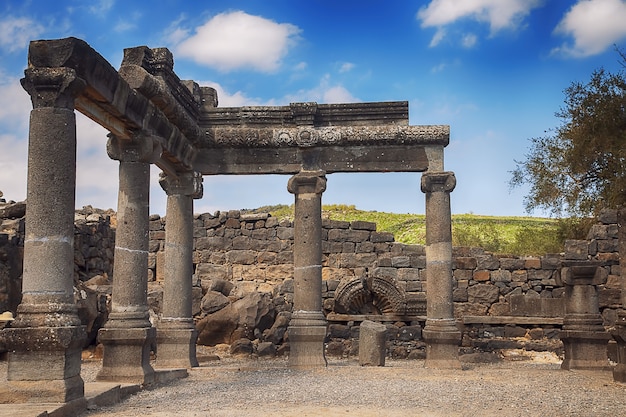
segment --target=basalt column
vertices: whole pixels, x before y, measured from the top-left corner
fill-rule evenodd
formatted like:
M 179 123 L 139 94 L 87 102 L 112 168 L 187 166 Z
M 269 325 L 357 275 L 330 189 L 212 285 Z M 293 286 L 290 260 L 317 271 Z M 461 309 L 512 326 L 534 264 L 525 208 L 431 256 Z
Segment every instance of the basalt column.
M 107 144 L 107 151 L 110 157 L 119 161 L 119 185 L 116 242 L 115 246 L 111 311 L 108 322 L 99 332 L 99 338 L 104 347 L 103 367 L 97 377 L 100 380 L 150 384 L 154 382 L 154 371 L 150 363 L 150 353 L 155 344 L 156 332 L 150 322 L 147 301 L 147 275 L 149 232 L 149 205 L 150 163 L 160 151 L 151 138 L 139 135 L 130 140 L 120 139 L 111 135 Z
M 618 212 L 618 231 L 619 253 L 621 273 L 620 278 L 621 295 L 620 300 L 621 308 L 617 311 L 618 318 L 613 331 L 612 335 L 617 344 L 617 364 L 613 370 L 613 377 L 615 381 L 622 382 L 626 382 L 626 208 L 621 208 Z
M 457 327 L 454 317 L 453 303 L 452 248 L 450 193 L 457 183 L 453 172 L 427 172 L 422 175 L 421 188 L 426 195 L 426 262 L 427 284 L 427 318 L 423 333 L 424 339 L 427 345 L 425 366 L 432 368 L 460 368 L 460 362 L 458 358 L 458 349 L 461 339 L 461 334 Z
M 74 254 L 73 248 L 76 162 L 76 131 L 74 107 L 74 97 L 84 85 L 72 69 L 65 68 L 37 69 L 26 69 L 22 84 L 31 96 L 33 107 L 30 116 L 28 155 L 27 199 L 22 292 L 23 297 L 11 329 L 4 330 L 8 351 L 8 383 L 0 387 L 0 402 L 67 402 L 84 397 L 84 384 L 80 374 L 82 346 L 86 338 L 85 328 L 81 324 L 73 298 Z
M 302 171 L 290 178 L 288 185 L 288 192 L 295 194 L 294 247 L 294 301 L 293 314 L 288 329 L 290 346 L 289 365 L 293 368 L 305 369 L 326 366 L 326 360 L 324 352 L 324 341 L 326 333 L 327 323 L 322 311 L 322 268 L 321 264 L 322 254 L 322 248 L 321 233 L 322 229 L 321 208 L 321 196 L 326 187 L 326 179 L 322 171 Z
M 202 198 L 202 177 L 192 172 L 181 173 L 175 178 L 161 173 L 160 184 L 167 194 L 167 218 L 165 234 L 165 276 L 162 315 L 157 328 L 157 366 L 162 367 L 194 367 L 199 365 L 196 356 L 196 347 L 197 333 L 192 316 L 193 236 L 193 198 Z

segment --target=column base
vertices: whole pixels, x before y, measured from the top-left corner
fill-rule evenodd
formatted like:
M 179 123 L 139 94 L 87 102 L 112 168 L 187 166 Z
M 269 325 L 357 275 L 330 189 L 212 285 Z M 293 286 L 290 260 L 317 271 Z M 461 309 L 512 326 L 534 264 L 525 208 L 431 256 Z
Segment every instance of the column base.
M 290 350 L 289 357 L 289 367 L 296 369 L 309 369 L 327 367 L 327 361 L 325 357 L 325 348 L 324 343 L 327 331 L 326 320 L 321 311 L 296 311 L 293 315 L 288 328 L 288 333 Z
M 196 354 L 196 344 L 198 333 L 195 329 L 175 329 L 169 328 L 165 329 L 157 328 L 157 352 L 156 363 L 159 368 L 189 368 L 199 366 Z
M 608 361 L 607 346 L 611 337 L 608 333 L 600 332 L 593 332 L 570 330 L 565 330 L 561 332 L 560 337 L 564 345 L 564 359 L 560 369 L 569 370 L 613 370 Z
M 99 332 L 99 340 L 103 345 L 104 349 L 103 356 L 103 366 L 97 376 L 97 380 L 102 381 L 122 382 L 149 385 L 155 383 L 155 374 L 150 362 L 150 352 L 155 344 L 156 336 L 156 328 L 102 328 Z
M 436 320 L 428 319 L 422 333 L 423 338 L 426 343 L 426 354 L 425 367 L 433 369 L 461 369 L 461 364 L 459 358 L 459 347 L 461 340 L 461 333 L 457 328 L 455 319 L 446 319 Z
M 8 363 L 7 384 L 0 388 L 0 403 L 18 403 L 31 402 L 42 403 L 53 402 L 64 403 L 84 398 L 84 383 L 80 375 L 82 346 L 86 339 L 85 326 L 73 326 L 71 327 L 35 327 L 11 328 L 3 331 L 9 352 Z
M 613 331 L 611 332 L 613 338 L 617 343 L 617 364 L 613 369 L 613 377 L 614 381 L 619 382 L 626 383 L 626 311 L 620 310 L 618 313 L 618 320 Z

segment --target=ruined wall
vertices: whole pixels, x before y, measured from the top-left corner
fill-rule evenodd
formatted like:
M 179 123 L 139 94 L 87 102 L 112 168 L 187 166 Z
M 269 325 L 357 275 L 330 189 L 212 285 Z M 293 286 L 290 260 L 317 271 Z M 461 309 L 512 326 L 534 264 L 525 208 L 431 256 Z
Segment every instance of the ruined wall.
M 560 268 L 564 260 L 596 260 L 602 262 L 608 282 L 599 289 L 600 305 L 608 325 L 615 321 L 615 309 L 619 303 L 619 262 L 616 211 L 606 211 L 592 228 L 587 240 L 571 240 L 566 242 L 564 253 L 533 257 L 524 257 L 492 254 L 479 248 L 455 247 L 453 251 L 453 264 L 455 313 L 458 318 L 468 315 L 563 317 L 562 298 L 564 291 L 560 278 Z M 241 295 L 256 291 L 284 294 L 290 302 L 289 280 L 293 279 L 292 253 L 293 239 L 293 224 L 287 220 L 279 220 L 266 214 L 243 214 L 237 211 L 197 215 L 194 224 L 194 265 L 197 279 L 206 285 L 209 280 L 224 280 L 233 283 L 233 293 Z M 325 310 L 332 310 L 332 299 L 340 281 L 354 278 L 383 277 L 391 278 L 408 294 L 426 292 L 425 249 L 423 245 L 407 245 L 395 242 L 392 233 L 376 231 L 376 224 L 362 221 L 347 222 L 324 219 L 323 224 L 323 291 Z M 165 219 L 153 215 L 150 225 L 150 276 L 158 282 L 162 277 Z
M 257 344 L 271 344 L 275 350 L 288 339 L 285 333 L 293 302 L 293 224 L 287 220 L 279 220 L 266 214 L 248 214 L 236 210 L 194 216 L 194 313 L 199 330 L 201 344 L 234 343 L 242 339 L 255 340 Z M 474 317 L 464 325 L 463 347 L 467 348 L 528 347 L 542 350 L 541 340 L 549 339 L 558 341 L 559 320 L 545 320 L 563 317 L 563 287 L 559 277 L 562 261 L 592 259 L 602 262 L 608 282 L 599 289 L 600 307 L 607 326 L 614 324 L 619 303 L 619 264 L 616 211 L 606 211 L 591 229 L 587 240 L 566 242 L 563 254 L 550 254 L 540 257 L 521 257 L 491 254 L 479 248 L 455 247 L 453 253 L 455 315 L 462 321 Z M 327 313 L 337 311 L 334 298 L 343 283 L 356 280 L 379 279 L 394 283 L 404 295 L 422 298 L 426 290 L 425 249 L 422 245 L 407 245 L 395 242 L 392 234 L 377 231 L 374 223 L 360 221 L 346 222 L 324 219 L 323 224 L 323 286 L 324 308 Z M 76 296 L 81 316 L 90 329 L 91 341 L 106 318 L 107 303 L 110 299 L 115 233 L 115 214 L 86 207 L 76 213 L 75 244 L 75 268 Z M 0 233 L 0 309 L 14 311 L 19 301 L 24 224 L 23 205 L 19 214 L 14 206 L 11 216 L 4 211 Z M 161 305 L 165 230 L 165 218 L 153 214 L 150 219 L 149 302 L 157 320 Z M 396 356 L 423 355 L 421 335 L 425 310 L 410 311 L 415 320 L 386 322 L 390 336 L 390 353 Z M 345 354 L 354 351 L 350 340 L 358 337 L 358 321 L 335 319 L 329 322 L 329 353 Z M 501 321 L 485 322 L 475 317 L 500 317 Z M 527 345 L 510 339 L 523 336 L 529 340 Z M 538 318 L 525 322 L 519 318 Z M 364 314 L 376 311 L 359 311 Z

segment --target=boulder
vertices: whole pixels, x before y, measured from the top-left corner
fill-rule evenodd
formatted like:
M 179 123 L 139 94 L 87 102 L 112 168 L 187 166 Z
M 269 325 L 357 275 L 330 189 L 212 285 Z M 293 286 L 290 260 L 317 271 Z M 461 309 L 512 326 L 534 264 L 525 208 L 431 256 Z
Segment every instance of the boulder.
M 198 337 L 198 343 L 204 345 L 213 345 L 222 343 L 231 344 L 235 341 L 242 338 L 253 340 L 274 324 L 275 311 L 269 294 L 251 293 L 236 301 L 228 304 L 222 308 L 204 317 L 197 323 Z
M 202 299 L 201 305 L 201 309 L 204 314 L 211 314 L 215 312 L 220 310 L 230 303 L 230 299 L 220 292 L 215 291 L 211 290 L 206 293 Z

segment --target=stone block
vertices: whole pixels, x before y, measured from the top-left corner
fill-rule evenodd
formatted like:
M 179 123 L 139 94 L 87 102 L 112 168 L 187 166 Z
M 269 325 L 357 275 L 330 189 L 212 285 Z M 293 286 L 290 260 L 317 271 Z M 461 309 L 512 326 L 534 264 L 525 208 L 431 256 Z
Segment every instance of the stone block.
M 513 281 L 512 280 L 512 275 L 510 271 L 501 269 L 497 270 L 491 271 L 491 281 L 494 282 L 504 282 L 504 283 Z
M 529 270 L 532 269 L 540 269 L 541 267 L 541 261 L 539 258 L 531 257 L 533 258 L 528 258 L 524 259 L 524 265 L 525 269 Z
M 500 258 L 500 268 L 503 269 L 510 270 L 508 271 L 519 270 L 524 269 L 525 265 L 525 261 L 524 259 L 516 258 Z
M 475 271 L 473 274 L 473 279 L 478 282 L 485 282 L 490 280 L 490 271 L 486 270 L 478 270 L 480 271 Z
M 620 304 L 620 297 L 621 293 L 620 289 L 598 289 L 598 303 L 600 308 L 619 306 Z
M 354 230 L 362 230 L 375 231 L 377 226 L 375 222 L 359 221 L 352 221 L 350 224 L 350 228 Z
M 414 268 L 402 268 L 398 269 L 397 274 L 399 280 L 408 281 L 419 281 L 420 277 L 419 274 L 419 270 Z
M 394 237 L 393 233 L 385 232 L 371 232 L 370 235 L 370 241 L 374 243 L 393 242 L 394 242 Z
M 422 269 L 426 268 L 426 257 L 423 255 L 411 255 L 410 258 L 410 266 L 414 268 L 418 268 Z
M 367 320 L 361 323 L 359 333 L 359 364 L 362 366 L 385 366 L 387 329 L 385 325 Z
M 477 265 L 477 269 L 490 270 L 495 270 L 500 268 L 500 264 L 499 259 L 494 256 L 489 254 L 490 255 L 480 255 L 476 257 Z
M 588 259 L 589 252 L 588 245 L 589 245 L 587 240 L 575 240 L 569 239 L 565 241 L 565 259 L 570 260 L 584 260 Z
M 547 317 L 563 317 L 565 313 L 565 304 L 563 298 L 541 298 L 541 315 Z
M 477 263 L 476 258 L 470 257 L 457 257 L 453 259 L 453 268 L 458 269 L 463 269 L 472 270 L 477 268 Z
M 470 303 L 474 303 L 491 304 L 498 301 L 500 292 L 498 288 L 492 285 L 486 284 L 476 284 L 468 288 L 468 300 Z
M 391 258 L 391 263 L 392 267 L 401 268 L 407 268 L 411 266 L 410 257 L 408 256 L 396 256 Z

